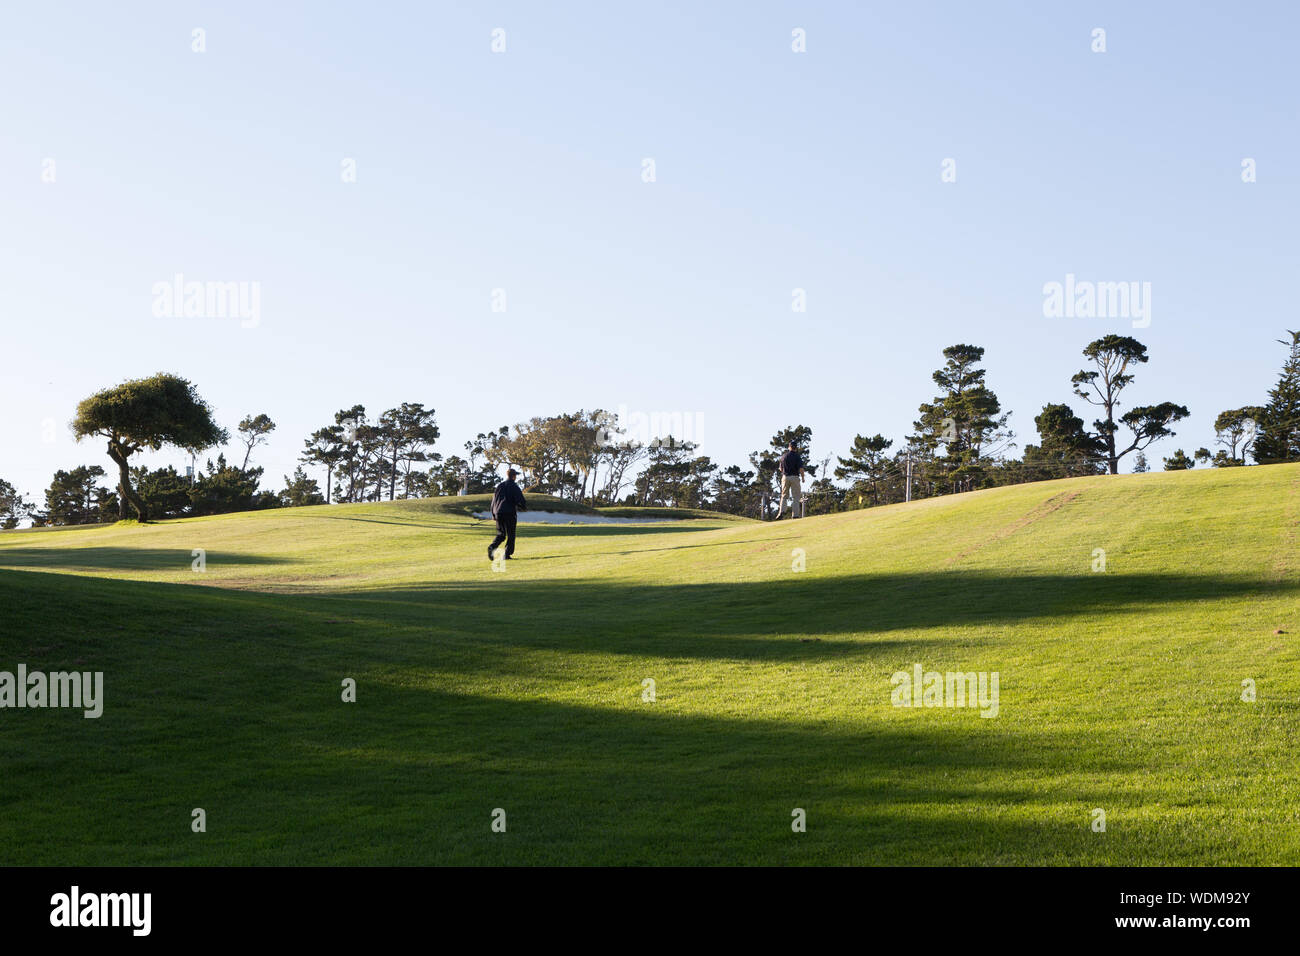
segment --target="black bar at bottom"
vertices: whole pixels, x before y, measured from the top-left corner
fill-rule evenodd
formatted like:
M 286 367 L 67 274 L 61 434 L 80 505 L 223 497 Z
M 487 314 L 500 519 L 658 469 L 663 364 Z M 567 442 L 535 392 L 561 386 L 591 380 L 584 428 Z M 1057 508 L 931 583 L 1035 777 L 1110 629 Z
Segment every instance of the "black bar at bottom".
M 0 870 L 0 922 L 7 940 L 70 937 L 91 945 L 112 938 L 130 944 L 247 940 L 283 932 L 298 942 L 332 945 L 458 926 L 479 929 L 493 939 L 518 932 L 539 940 L 554 932 L 571 942 L 617 921 L 648 945 L 679 925 L 699 925 L 706 936 L 727 935 L 732 941 L 814 931 L 819 939 L 842 927 L 864 942 L 891 928 L 935 945 L 1054 938 L 1170 940 L 1206 939 L 1221 943 L 1294 936 L 1298 869 L 1151 869 L 900 868 L 821 870 L 732 869 L 706 873 L 692 869 L 550 870 L 507 869 L 199 868 L 11 868 Z

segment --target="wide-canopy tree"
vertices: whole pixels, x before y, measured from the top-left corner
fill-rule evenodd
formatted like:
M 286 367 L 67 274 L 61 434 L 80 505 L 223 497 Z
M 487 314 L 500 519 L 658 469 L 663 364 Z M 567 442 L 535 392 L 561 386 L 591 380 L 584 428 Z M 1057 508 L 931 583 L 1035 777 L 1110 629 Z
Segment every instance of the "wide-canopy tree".
M 1090 403 L 1101 408 L 1106 416 L 1093 422 L 1103 446 L 1102 455 L 1111 474 L 1118 474 L 1118 463 L 1126 454 L 1144 449 L 1157 440 L 1175 434 L 1167 426 L 1189 416 L 1186 407 L 1169 402 L 1134 408 L 1117 418 L 1115 414 L 1121 393 L 1135 379 L 1130 369 L 1148 362 L 1146 346 L 1131 337 L 1111 334 L 1087 344 L 1082 353 L 1095 364 L 1096 370 L 1082 370 L 1071 377 L 1075 393 Z M 1126 426 L 1134 433 L 1134 440 L 1125 448 L 1120 448 L 1116 439 L 1119 423 Z
M 1164 402 L 1157 405 L 1135 407 L 1120 417 L 1120 423 L 1126 426 L 1133 434 L 1133 440 L 1128 446 L 1119 452 L 1117 457 L 1122 457 L 1134 451 L 1143 450 L 1158 440 L 1177 434 L 1168 426 L 1188 417 L 1190 413 L 1187 407 L 1168 402 Z
M 440 431 L 435 422 L 435 409 L 425 409 L 422 403 L 403 403 L 397 407 L 386 411 L 381 415 L 378 426 L 383 443 L 386 461 L 390 464 L 389 481 L 390 500 L 395 499 L 396 480 L 401 463 L 406 463 L 406 473 L 409 477 L 412 463 L 431 461 L 428 448 L 440 437 Z
M 267 436 L 277 428 L 276 424 L 266 413 L 260 413 L 255 416 L 251 415 L 245 417 L 238 425 L 238 431 L 241 441 L 246 445 L 246 455 L 240 467 L 241 472 L 247 470 L 252 451 L 259 445 L 266 444 L 268 440 Z
M 132 487 L 129 463 L 130 456 L 143 449 L 159 450 L 163 445 L 171 445 L 198 452 L 225 442 L 229 434 L 214 421 L 211 409 L 189 381 L 170 374 L 160 373 L 148 378 L 133 380 L 99 391 L 79 403 L 72 429 L 78 440 L 89 435 L 106 438 L 108 456 L 119 466 L 121 517 L 125 520 L 129 501 L 141 521 L 148 520 L 148 507 Z
M 1214 457 L 1215 467 L 1241 466 L 1245 464 L 1258 436 L 1259 423 L 1264 420 L 1267 411 L 1261 406 L 1247 406 L 1242 408 L 1225 410 L 1219 414 L 1214 423 L 1217 443 L 1225 447 Z

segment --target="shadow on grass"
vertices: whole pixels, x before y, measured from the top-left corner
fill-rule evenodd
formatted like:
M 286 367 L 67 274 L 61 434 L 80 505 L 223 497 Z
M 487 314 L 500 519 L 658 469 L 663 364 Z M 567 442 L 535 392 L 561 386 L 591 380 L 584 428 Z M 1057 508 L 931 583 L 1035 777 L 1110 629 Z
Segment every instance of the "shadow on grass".
M 335 655 L 316 645 L 297 682 L 245 685 L 233 679 L 260 652 L 237 646 L 222 662 L 204 660 L 188 673 L 189 706 L 150 701 L 148 673 L 118 679 L 135 702 L 115 733 L 153 742 L 148 761 L 129 766 L 73 722 L 25 722 L 53 757 L 34 762 L 17 734 L 0 737 L 0 758 L 18 769 L 6 794 L 0 841 L 23 849 L 19 863 L 134 862 L 145 856 L 161 862 L 430 864 L 437 863 L 819 863 L 910 864 L 1093 861 L 1112 851 L 1087 830 L 1089 808 L 1105 805 L 1116 819 L 1145 800 L 1135 781 L 1151 777 L 1154 766 L 1114 731 L 1086 734 L 1042 727 L 1005 727 L 967 710 L 881 721 L 864 700 L 864 717 L 852 723 L 763 719 L 761 712 L 732 718 L 675 712 L 671 691 L 652 707 L 628 701 L 595 706 L 432 690 L 397 677 L 362 679 L 365 704 L 353 709 L 301 686 L 314 670 L 330 669 Z M 181 827 L 166 824 L 198 792 L 230 821 L 215 844 L 195 846 Z M 1204 853 L 1198 832 L 1169 831 L 1165 825 L 1153 853 Z M 489 832 L 489 812 L 499 806 L 509 813 L 509 840 Z M 807 811 L 808 833 L 791 833 L 791 810 Z M 47 810 L 50 791 L 71 794 L 57 814 Z M 99 834 L 104 846 L 87 846 L 86 831 Z
M 508 579 L 333 595 L 286 595 L 0 569 L 0 657 L 40 669 L 74 656 L 110 671 L 113 691 L 103 723 L 22 711 L 0 726 L 0 765 L 19 769 L 7 775 L 0 840 L 50 862 L 161 860 L 175 862 L 383 863 L 1126 862 L 1214 861 L 1213 834 L 1166 809 L 1148 820 L 1136 813 L 1125 844 L 1098 840 L 1086 827 L 1091 807 L 1155 807 L 1162 773 L 1173 787 L 1183 771 L 1125 722 L 1060 727 L 979 717 L 975 709 L 899 714 L 888 709 L 885 681 L 862 691 L 860 720 L 774 719 L 763 713 L 760 695 L 732 716 L 691 713 L 691 692 L 662 680 L 655 706 L 639 701 L 641 663 L 589 671 L 573 654 L 638 655 L 669 665 L 686 660 L 813 663 L 837 657 L 873 667 L 908 649 L 940 647 L 948 625 L 1130 612 L 1174 602 L 1279 593 L 1255 580 L 1204 574 L 1015 577 L 974 571 L 664 585 Z M 233 823 L 217 843 L 197 849 L 173 816 L 198 792 Z M 581 689 L 585 680 L 605 695 L 590 705 L 538 698 L 546 684 Z M 897 627 L 935 630 L 919 638 L 836 639 L 839 631 L 875 632 Z M 358 676 L 363 704 L 339 705 L 342 674 Z M 489 833 L 488 813 L 507 807 L 510 839 Z M 793 807 L 808 809 L 809 833 L 789 832 Z M 719 692 L 723 707 L 747 700 L 744 685 Z M 111 835 L 101 846 L 87 847 L 87 832 Z M 49 792 L 72 795 L 52 810 Z
M 954 628 L 1013 626 L 1027 620 L 1067 629 L 1073 622 L 1106 615 L 1120 628 L 1124 616 L 1172 605 L 1252 597 L 1300 596 L 1300 582 L 1262 582 L 1254 578 L 1204 573 L 1025 575 L 969 570 L 820 577 L 801 573 L 772 581 L 673 583 L 514 578 L 485 569 L 483 580 L 312 594 L 290 594 L 0 571 L 0 591 L 11 592 L 13 600 L 43 591 L 62 596 L 42 597 L 41 606 L 73 607 L 67 599 L 111 601 L 118 605 L 176 609 L 174 614 L 213 615 L 255 635 L 267 615 L 292 617 L 291 627 L 349 636 L 360 651 L 437 659 L 442 650 L 453 651 L 457 666 L 468 672 L 518 666 L 504 654 L 535 649 L 583 654 L 794 662 L 887 656 L 893 648 L 951 645 Z M 150 558 L 170 566 L 191 560 L 182 552 L 161 552 Z M 995 641 L 997 636 L 965 636 L 962 641 Z
M 147 570 L 178 570 L 190 567 L 194 559 L 191 549 L 157 549 L 133 547 L 101 547 L 80 548 L 34 548 L 0 547 L 0 567 L 48 569 Z M 292 559 L 224 551 L 208 550 L 205 559 L 210 562 L 220 561 L 223 566 L 244 565 L 271 565 L 289 563 Z
M 378 700 L 365 725 L 330 734 L 318 731 L 296 749 L 322 753 L 350 768 L 353 779 L 391 779 L 406 797 L 388 794 L 385 809 L 432 790 L 439 813 L 449 818 L 453 839 L 423 848 L 425 862 L 693 863 L 824 862 L 939 864 L 983 861 L 1004 853 L 1031 860 L 1053 855 L 1082 858 L 1097 851 L 1086 813 L 1096 805 L 1122 808 L 1138 802 L 1131 781 L 1148 766 L 1114 740 L 1043 728 L 1007 730 L 970 712 L 946 711 L 940 721 L 865 721 L 852 725 L 673 713 L 671 694 L 657 704 L 615 708 L 448 693 L 392 684 L 372 693 Z M 524 835 L 505 850 L 482 823 L 490 807 L 506 807 L 511 825 Z M 806 809 L 811 838 L 791 835 L 791 810 Z M 1038 782 L 1075 774 L 1070 788 L 1049 792 Z M 630 701 L 640 689 L 631 681 Z M 386 743 L 375 745 L 382 727 Z
M 390 620 L 410 615 L 451 616 L 458 629 L 489 632 L 504 627 L 554 630 L 567 646 L 593 644 L 617 651 L 631 641 L 642 646 L 674 647 L 685 656 L 708 656 L 709 638 L 732 635 L 832 635 L 1006 624 L 1087 615 L 1121 615 L 1172 604 L 1300 592 L 1300 582 L 1264 582 L 1252 577 L 1187 573 L 1150 574 L 1016 575 L 973 570 L 822 577 L 792 573 L 786 578 L 765 581 L 630 584 L 617 581 L 510 579 L 508 573 L 447 585 L 409 586 L 332 595 L 327 600 L 374 602 L 385 608 Z

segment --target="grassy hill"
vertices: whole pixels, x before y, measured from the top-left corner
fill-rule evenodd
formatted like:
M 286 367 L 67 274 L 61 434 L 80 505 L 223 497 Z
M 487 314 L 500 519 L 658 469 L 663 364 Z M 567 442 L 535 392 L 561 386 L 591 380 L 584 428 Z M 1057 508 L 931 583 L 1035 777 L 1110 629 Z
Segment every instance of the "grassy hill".
M 1300 465 L 1045 482 L 841 515 L 765 524 L 707 516 L 661 524 L 521 526 L 518 559 L 496 574 L 483 554 L 492 529 L 465 514 L 465 498 L 316 508 L 0 537 L 0 670 L 103 670 L 105 711 L 97 721 L 68 710 L 0 710 L 0 863 L 318 864 L 741 863 L 980 864 L 1300 864 Z M 892 707 L 890 674 L 924 670 L 1000 673 L 999 715 L 987 720 L 975 709 Z M 340 702 L 341 680 L 357 680 L 357 703 Z M 207 833 L 191 833 L 191 809 L 207 811 Z M 507 811 L 507 833 L 490 832 L 493 809 Z M 807 833 L 791 832 L 792 809 L 807 811 Z M 1106 811 L 1106 832 L 1091 829 L 1095 807 Z M 1255 681 L 1257 700 L 1242 702 L 1244 679 Z M 807 570 L 792 571 L 792 551 L 802 548 Z M 656 701 L 642 701 L 643 680 L 655 681 Z M 206 571 L 192 570 L 194 548 L 205 551 Z M 1093 572 L 1095 549 L 1105 550 L 1106 571 Z

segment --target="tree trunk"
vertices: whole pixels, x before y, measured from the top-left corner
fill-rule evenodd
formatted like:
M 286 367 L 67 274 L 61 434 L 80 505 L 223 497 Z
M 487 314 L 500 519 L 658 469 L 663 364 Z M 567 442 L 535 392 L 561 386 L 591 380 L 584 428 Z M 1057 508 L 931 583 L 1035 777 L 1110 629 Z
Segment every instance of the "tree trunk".
M 1106 383 L 1106 393 L 1105 400 L 1102 404 L 1106 414 L 1106 423 L 1108 427 L 1106 438 L 1109 473 L 1113 475 L 1118 475 L 1118 460 L 1115 437 L 1117 427 L 1114 420 L 1114 410 L 1116 399 L 1111 380 L 1107 378 Z M 1119 374 L 1122 374 L 1124 366 L 1122 366 Z
M 141 522 L 148 521 L 147 506 L 131 487 L 128 462 L 127 456 L 121 453 L 111 442 L 108 447 L 109 457 L 118 465 L 120 480 L 119 484 L 120 512 L 121 520 L 128 520 L 128 502 L 134 507 Z
M 331 497 L 332 473 L 332 465 L 327 465 L 327 475 L 326 498 L 326 505 L 330 504 Z

